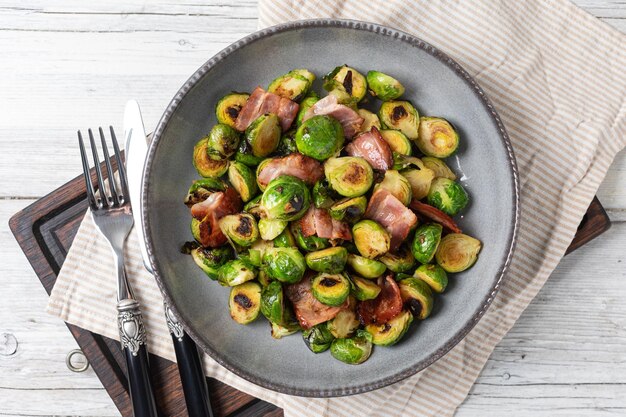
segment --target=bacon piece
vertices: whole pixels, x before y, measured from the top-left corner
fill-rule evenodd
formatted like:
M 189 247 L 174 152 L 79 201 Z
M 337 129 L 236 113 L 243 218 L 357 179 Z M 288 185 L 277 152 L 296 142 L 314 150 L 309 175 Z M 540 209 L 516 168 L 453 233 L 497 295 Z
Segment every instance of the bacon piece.
M 325 97 L 314 104 L 308 109 L 303 118 L 304 121 L 318 115 L 328 115 L 338 120 L 342 125 L 345 137 L 349 139 L 353 137 L 359 130 L 364 120 L 364 119 L 359 116 L 358 113 L 349 107 L 341 104 L 338 104 L 336 96 L 331 94 Z
M 316 234 L 316 228 L 315 217 L 316 209 L 312 204 L 304 215 L 298 222 L 302 233 L 304 237 L 312 236 Z
M 229 187 L 225 191 L 212 193 L 207 199 L 199 203 L 194 204 L 191 208 L 191 213 L 193 217 L 200 221 L 200 244 L 207 247 L 219 247 L 226 243 L 227 239 L 219 228 L 218 221 L 223 217 L 230 214 L 234 214 L 240 211 L 242 207 L 242 202 L 238 194 L 233 188 Z
M 299 108 L 299 104 L 288 99 L 283 97 L 281 97 L 278 108 L 276 112 L 280 120 L 282 130 L 284 131 L 288 130 L 297 116 Z
M 324 173 L 322 165 L 316 160 L 296 152 L 281 158 L 275 158 L 266 163 L 258 174 L 257 181 L 261 187 L 265 187 L 275 178 L 281 175 L 290 175 L 298 178 L 304 181 L 309 185 L 313 185 L 323 177 Z
M 391 236 L 390 250 L 395 251 L 406 238 L 410 230 L 417 224 L 417 217 L 411 210 L 406 207 L 394 196 L 385 189 L 379 188 L 373 194 L 370 200 L 364 217 L 376 221 L 384 227 Z
M 284 131 L 288 130 L 296 116 L 299 108 L 299 104 L 287 99 L 272 93 L 267 92 L 258 86 L 252 93 L 240 111 L 235 123 L 235 128 L 240 131 L 244 131 L 250 124 L 260 116 L 267 113 L 273 113 L 278 116 L 280 121 L 282 130 Z
M 352 239 L 351 231 L 349 225 L 346 223 L 332 218 L 332 239 L 341 239 L 351 241 Z
M 319 209 L 315 208 L 315 212 L 314 216 L 315 220 L 315 227 L 317 236 L 321 238 L 325 238 L 329 239 L 333 237 L 333 226 L 332 219 L 329 214 L 327 210 L 323 209 Z
M 252 93 L 238 114 L 235 124 L 235 128 L 240 131 L 244 131 L 256 118 L 262 114 L 260 110 L 264 100 L 265 92 L 261 87 L 257 87 Z
M 364 325 L 375 324 L 384 324 L 399 314 L 402 310 L 403 304 L 399 288 L 391 274 L 384 277 L 380 277 L 377 284 L 381 287 L 381 291 L 375 299 L 360 302 L 357 308 L 357 312 L 360 320 Z
M 377 129 L 374 125 L 370 131 L 358 135 L 351 143 L 347 145 L 345 149 L 348 155 L 361 157 L 368 161 L 373 168 L 380 170 L 389 170 L 393 165 L 393 161 L 392 152 L 388 144 L 382 137 Z
M 345 223 L 331 218 L 327 210 L 316 208 L 312 205 L 302 218 L 298 221 L 303 235 L 306 237 L 316 235 L 321 238 L 334 239 L 352 240 L 352 237 L 349 226 Z
M 412 200 L 410 204 L 410 208 L 416 211 L 420 214 L 434 221 L 443 225 L 447 229 L 455 233 L 462 233 L 461 229 L 457 226 L 453 219 L 448 215 L 440 210 L 428 204 L 423 203 L 417 200 Z
M 308 329 L 318 324 L 333 319 L 342 309 L 346 308 L 348 304 L 348 299 L 342 305 L 335 307 L 327 306 L 319 301 L 312 295 L 311 288 L 311 275 L 304 277 L 300 282 L 286 286 L 285 291 L 287 297 L 292 303 L 295 315 L 303 329 Z

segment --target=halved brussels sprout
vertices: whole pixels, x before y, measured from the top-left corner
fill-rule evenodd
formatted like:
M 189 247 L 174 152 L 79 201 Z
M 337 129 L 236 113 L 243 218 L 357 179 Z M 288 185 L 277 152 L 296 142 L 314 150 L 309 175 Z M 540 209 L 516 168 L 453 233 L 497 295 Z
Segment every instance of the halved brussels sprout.
M 408 139 L 415 140 L 418 138 L 418 129 L 420 121 L 418 112 L 409 101 L 387 101 L 382 103 L 379 112 L 379 117 L 384 127 L 390 129 L 400 130 Z
M 281 137 L 281 128 L 278 116 L 272 113 L 268 113 L 260 116 L 252 122 L 245 132 L 246 141 L 250 144 L 252 155 L 259 157 L 265 157 L 275 151 L 279 144 Z
M 369 71 L 367 74 L 367 81 L 369 88 L 371 94 L 383 101 L 394 100 L 400 97 L 405 92 L 404 86 L 396 79 L 384 73 L 376 71 Z
M 213 192 L 224 191 L 227 187 L 226 183 L 218 178 L 205 178 L 193 181 L 184 200 L 184 204 L 191 206 L 196 203 L 206 200 Z
M 307 112 L 319 99 L 317 96 L 313 96 L 309 95 L 309 96 L 305 97 L 300 104 L 298 112 L 296 118 L 296 126 L 301 126 L 303 122 L 304 117 Z
M 225 96 L 219 100 L 216 106 L 216 117 L 218 122 L 234 128 L 239 113 L 249 98 L 249 94 L 245 93 L 238 93 L 234 92 Z
M 432 291 L 429 285 L 418 278 L 411 277 L 401 280 L 398 284 L 404 305 L 408 308 L 415 317 L 421 319 L 425 319 L 431 314 L 434 301 Z
M 442 293 L 446 289 L 448 282 L 447 274 L 444 269 L 440 266 L 436 264 L 423 264 L 418 267 L 415 271 L 413 276 L 420 279 L 425 282 L 430 286 L 432 290 L 438 293 Z
M 364 119 L 364 120 L 360 128 L 360 132 L 369 132 L 373 126 L 380 130 L 381 128 L 381 124 L 380 120 L 376 114 L 365 109 L 358 109 L 357 112 L 360 117 Z
M 407 179 L 396 170 L 385 170 L 383 181 L 377 184 L 374 189 L 382 188 L 386 190 L 390 193 L 406 206 L 408 206 L 412 198 L 412 192 L 411 185 Z
M 407 179 L 411 187 L 413 199 L 420 200 L 426 197 L 431 187 L 432 182 L 435 177 L 435 175 L 433 171 L 427 168 L 423 168 L 421 169 L 411 169 L 402 171 L 402 175 Z
M 365 77 L 353 68 L 343 65 L 344 66 L 337 67 L 331 72 L 324 77 L 323 88 L 328 91 L 338 90 L 347 92 L 357 102 L 364 98 L 367 91 L 367 82 Z
M 433 180 L 431 184 L 427 199 L 428 204 L 432 205 L 452 217 L 466 207 L 469 201 L 469 196 L 463 187 L 458 183 L 446 178 L 440 177 Z
M 290 72 L 299 75 L 307 79 L 311 84 L 315 81 L 316 77 L 314 73 L 306 69 L 295 69 Z M 314 91 L 313 94 L 315 94 Z M 309 95 L 311 94 L 310 92 Z
M 347 222 L 351 224 L 357 222 L 365 213 L 367 206 L 367 199 L 363 195 L 358 197 L 350 198 L 345 198 L 337 202 L 330 207 L 329 212 L 331 217 L 337 220 Z
M 264 288 L 268 286 L 272 281 L 271 277 L 264 271 L 261 268 L 258 273 L 257 278 L 259 282 L 262 286 Z
M 473 266 L 477 259 L 479 253 L 482 247 L 482 243 L 479 240 L 467 235 L 459 233 L 452 233 L 447 235 L 442 239 L 436 254 L 436 261 L 445 271 L 450 273 L 461 272 Z
M 308 78 L 301 74 L 294 71 L 292 71 L 273 80 L 268 87 L 267 91 L 294 101 L 300 101 L 306 94 L 311 84 Z
M 421 158 L 426 168 L 431 169 L 434 173 L 435 177 L 440 177 L 447 178 L 451 180 L 456 180 L 456 175 L 447 165 L 443 160 L 433 157 L 426 156 L 426 157 Z
M 278 146 L 275 153 L 280 156 L 286 156 L 295 152 L 297 152 L 297 148 L 295 140 L 295 135 L 296 131 L 292 129 L 292 130 L 286 132 L 282 135 Z
M 262 266 L 262 258 L 264 251 L 262 250 L 249 248 L 247 251 L 243 251 L 238 254 L 238 258 L 242 259 L 246 261 L 253 266 L 258 268 Z M 257 240 L 258 242 L 263 240 Z
M 275 322 L 271 322 L 271 336 L 275 339 L 280 339 L 283 337 L 288 336 L 297 332 L 301 329 L 299 323 L 295 318 L 291 312 L 290 308 L 285 308 L 284 313 L 283 322 L 279 323 Z
M 371 300 L 376 298 L 381 291 L 381 287 L 374 282 L 357 276 L 352 276 L 351 278 L 354 285 L 353 289 L 353 293 L 356 299 L 360 301 Z
M 306 265 L 304 257 L 297 248 L 289 247 L 277 247 L 268 249 L 263 258 L 264 270 L 270 277 L 281 282 L 290 283 L 295 283 L 301 280 L 306 270 Z
M 220 267 L 233 258 L 233 253 L 232 249 L 226 246 L 213 249 L 198 247 L 191 251 L 192 258 L 197 265 L 201 268 L 210 279 L 217 280 Z
M 288 227 L 286 227 L 273 241 L 274 247 L 296 247 L 297 245 L 295 239 L 293 235 Z
M 297 246 L 303 250 L 308 252 L 320 250 L 328 247 L 330 244 L 328 239 L 319 237 L 314 235 L 312 236 L 304 236 L 301 229 L 299 222 L 291 222 L 290 229 L 295 239 Z
M 371 166 L 365 159 L 358 157 L 341 157 L 337 158 L 329 158 L 324 164 L 325 177 L 336 192 L 345 197 L 357 197 L 363 195 L 369 190 L 373 182 L 373 171 Z
M 250 261 L 252 264 L 258 267 L 262 266 L 262 259 L 266 252 L 270 249 L 274 247 L 273 242 L 260 239 L 255 242 L 252 245 L 248 250 Z
M 255 174 L 257 181 L 258 188 L 263 192 L 264 192 L 268 184 L 262 183 L 258 181 L 259 176 L 267 164 L 271 162 L 275 158 L 266 158 L 261 161 L 256 168 L 256 172 Z
M 365 330 L 372 335 L 372 343 L 376 345 L 387 346 L 394 345 L 402 338 L 409 328 L 413 320 L 413 316 L 408 310 L 403 310 L 401 313 L 386 323 L 382 324 L 373 324 L 365 326 Z
M 229 163 L 228 159 L 218 160 L 210 159 L 208 151 L 208 138 L 205 137 L 195 144 L 193 154 L 193 164 L 199 174 L 204 177 L 210 177 L 217 178 L 223 175 L 227 171 Z
M 247 212 L 254 215 L 258 217 L 262 212 L 261 208 L 260 207 L 260 203 L 262 195 L 258 195 L 244 205 L 243 210 L 245 212 Z
M 349 337 L 360 327 L 360 323 L 354 310 L 345 309 L 340 311 L 335 317 L 327 322 L 327 326 L 331 334 L 336 338 L 344 338 Z
M 350 293 L 351 285 L 350 281 L 342 274 L 319 273 L 312 281 L 312 293 L 315 298 L 322 303 L 331 306 L 338 306 L 344 303 Z
M 241 140 L 239 148 L 235 156 L 235 160 L 246 165 L 250 167 L 254 167 L 263 161 L 264 157 L 258 157 L 253 155 L 251 146 L 247 140 Z
M 305 260 L 308 267 L 313 270 L 319 272 L 338 273 L 343 271 L 347 260 L 348 254 L 347 250 L 344 247 L 336 246 L 309 253 L 305 256 Z
M 261 238 L 267 241 L 273 240 L 285 230 L 289 222 L 282 220 L 271 219 L 265 218 L 261 218 L 258 223 L 259 230 Z
M 337 103 L 347 106 L 351 108 L 356 111 L 357 109 L 357 100 L 350 94 L 344 90 L 342 86 L 338 86 L 338 87 L 328 92 L 328 96 L 334 95 L 337 99 Z
M 409 248 L 405 245 L 401 245 L 399 249 L 394 253 L 389 252 L 379 258 L 379 261 L 385 264 L 390 271 L 397 273 L 401 273 L 411 271 L 414 267 L 416 262 L 414 257 Z
M 393 154 L 393 169 L 399 171 L 404 172 L 404 170 L 417 168 L 418 169 L 424 169 L 425 167 L 422 161 L 418 158 L 413 156 L 400 154 L 395 152 Z
M 411 249 L 414 257 L 417 261 L 423 264 L 430 263 L 434 256 L 440 244 L 443 227 L 441 225 L 436 223 L 420 225 L 415 231 L 415 233 Z
M 362 330 L 358 330 L 356 336 L 351 338 L 336 339 L 332 342 L 330 350 L 333 357 L 348 364 L 360 364 L 366 361 L 371 354 L 372 346 L 372 336 L 367 332 Z
M 419 123 L 419 136 L 416 141 L 416 143 L 421 152 L 428 156 L 440 158 L 445 158 L 450 156 L 456 152 L 459 144 L 459 136 L 452 125 L 446 119 L 435 117 L 421 117 Z
M 267 217 L 271 219 L 289 221 L 296 220 L 303 216 L 310 206 L 310 193 L 306 184 L 298 178 L 287 175 L 281 175 L 270 182 L 264 191 L 261 200 L 261 207 L 265 212 Z
M 273 281 L 263 288 L 261 295 L 261 312 L 271 323 L 283 323 L 285 316 L 284 295 L 281 283 L 277 281 Z
M 262 289 L 258 282 L 250 281 L 231 288 L 229 299 L 229 308 L 231 317 L 238 323 L 243 324 L 247 324 L 253 321 L 258 317 L 260 310 L 261 293 Z
M 244 247 L 250 247 L 259 237 L 259 231 L 256 220 L 251 214 L 245 213 L 239 213 L 237 214 L 229 215 L 222 217 L 219 221 L 219 225 L 222 232 L 229 240 L 237 245 Z
M 218 280 L 221 285 L 226 286 L 231 286 L 231 287 L 242 284 L 248 281 L 255 279 L 257 275 L 257 269 L 250 263 L 244 259 L 236 259 L 227 262 L 220 267 L 218 271 Z
M 327 327 L 327 323 L 321 323 L 303 332 L 303 338 L 306 345 L 312 352 L 316 353 L 320 353 L 325 351 L 329 349 L 334 337 Z
M 316 208 L 330 208 L 334 203 L 336 194 L 325 179 L 323 179 L 315 183 L 312 192 L 312 197 L 313 203 Z
M 240 144 L 240 133 L 230 126 L 225 124 L 217 124 L 212 129 L 207 138 L 208 151 L 210 159 L 220 160 L 228 158 L 235 154 Z
M 390 248 L 390 235 L 381 225 L 372 220 L 361 220 L 352 227 L 353 240 L 360 254 L 366 258 L 373 259 L 388 252 Z
M 376 278 L 380 276 L 385 272 L 386 268 L 385 264 L 376 260 L 370 259 L 358 255 L 350 254 L 349 253 L 347 262 L 350 267 L 358 274 L 363 277 L 368 278 Z
M 192 234 L 193 238 L 198 242 L 202 241 L 201 240 L 200 227 L 201 221 L 194 218 L 192 218 L 190 227 Z
M 232 161 L 228 169 L 228 177 L 231 184 L 239 194 L 243 202 L 248 202 L 255 196 L 258 191 L 255 174 L 249 167 L 242 163 L 234 161 Z
M 380 134 L 393 152 L 404 155 L 412 155 L 412 148 L 410 140 L 399 130 L 385 129 L 380 130 Z
M 325 160 L 339 152 L 343 145 L 345 140 L 343 129 L 338 120 L 331 117 L 323 115 L 318 115 L 304 121 L 297 131 L 295 138 L 297 148 L 300 153 L 321 161 Z

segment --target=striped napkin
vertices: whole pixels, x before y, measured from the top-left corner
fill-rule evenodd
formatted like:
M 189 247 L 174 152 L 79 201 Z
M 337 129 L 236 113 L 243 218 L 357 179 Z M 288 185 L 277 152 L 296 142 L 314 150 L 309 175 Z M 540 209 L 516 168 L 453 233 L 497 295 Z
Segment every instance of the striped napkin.
M 392 386 L 356 396 L 330 399 L 312 399 L 283 395 L 260 388 L 232 374 L 205 356 L 207 374 L 284 408 L 286 416 L 451 416 L 463 401 L 495 346 L 512 326 L 543 285 L 564 254 L 584 213 L 617 152 L 626 145 L 626 37 L 564 0 L 542 1 L 425 1 L 389 0 L 382 2 L 355 0 L 336 2 L 312 0 L 301 1 L 259 0 L 260 27 L 264 27 L 291 20 L 326 17 L 358 19 L 395 27 L 415 35 L 436 46 L 460 62 L 479 83 L 495 105 L 509 133 L 519 164 L 522 207 L 518 246 L 507 276 L 497 297 L 483 318 L 461 343 L 441 359 L 420 373 Z M 68 322 L 112 338 L 118 338 L 115 322 L 115 281 L 113 264 L 108 246 L 95 230 L 91 217 L 87 214 L 64 264 L 49 302 L 48 311 Z M 152 277 L 143 271 L 135 234 L 130 234 L 127 270 L 144 310 L 151 351 L 173 361 L 174 354 L 161 308 L 161 295 Z

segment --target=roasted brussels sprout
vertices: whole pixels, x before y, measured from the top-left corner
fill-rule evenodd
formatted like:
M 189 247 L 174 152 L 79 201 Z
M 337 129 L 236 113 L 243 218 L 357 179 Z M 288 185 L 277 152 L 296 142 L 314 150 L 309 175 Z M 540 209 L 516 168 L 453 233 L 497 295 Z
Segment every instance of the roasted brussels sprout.
M 290 283 L 295 283 L 301 280 L 306 270 L 306 265 L 304 257 L 297 248 L 289 247 L 277 247 L 268 249 L 263 257 L 264 271 L 272 278 L 281 282 Z
M 300 104 L 298 112 L 296 118 L 296 126 L 301 126 L 303 122 L 304 117 L 307 112 L 319 99 L 317 96 L 313 96 L 309 95 L 309 96 L 305 97 Z
M 361 220 L 352 227 L 353 240 L 360 254 L 366 258 L 373 259 L 388 252 L 390 248 L 390 235 L 381 225 L 372 220 Z
M 311 118 L 303 122 L 296 132 L 295 139 L 297 148 L 300 153 L 321 161 L 325 160 L 339 152 L 343 145 L 345 140 L 342 127 L 339 121 L 329 116 L 319 115 Z
M 201 241 L 200 228 L 201 221 L 194 218 L 193 217 L 191 223 L 190 227 L 192 234 L 193 238 L 198 242 L 200 242 Z
M 212 129 L 207 138 L 207 143 L 209 156 L 211 159 L 220 160 L 228 158 L 235 154 L 240 144 L 240 133 L 230 126 L 225 124 L 217 124 Z
M 303 338 L 306 345 L 312 352 L 316 353 L 320 353 L 325 351 L 329 349 L 334 337 L 330 331 L 328 330 L 327 323 L 321 323 L 303 332 Z
M 343 338 L 350 337 L 359 327 L 360 323 L 354 310 L 344 309 L 339 312 L 335 317 L 327 322 L 327 326 L 332 335 L 336 338 Z
M 465 208 L 469 201 L 469 196 L 463 187 L 458 183 L 446 178 L 440 177 L 433 180 L 431 184 L 427 199 L 428 204 L 432 205 L 452 217 Z
M 250 144 L 249 144 L 247 140 L 241 140 L 239 148 L 235 156 L 235 160 L 246 165 L 250 167 L 255 167 L 263 161 L 264 157 L 260 157 L 256 156 L 252 153 L 252 148 Z
M 212 249 L 200 247 L 196 248 L 191 251 L 192 258 L 197 265 L 201 268 L 210 279 L 217 280 L 220 267 L 233 258 L 233 253 L 232 249 L 224 245 L 223 247 Z
M 395 152 L 393 154 L 393 169 L 403 172 L 408 169 L 415 169 L 413 168 L 421 169 L 425 168 L 423 162 L 418 158 L 413 156 L 400 154 Z
M 278 116 L 272 113 L 262 115 L 252 122 L 245 132 L 245 139 L 250 145 L 252 155 L 256 157 L 266 157 L 276 150 L 279 144 L 281 137 L 281 128 Z
M 375 299 L 381 291 L 381 287 L 374 282 L 357 276 L 352 276 L 351 278 L 354 285 L 353 288 L 353 294 L 357 300 L 362 301 L 368 300 Z
M 257 194 L 258 190 L 255 173 L 247 166 L 242 163 L 234 161 L 230 163 L 228 170 L 228 177 L 231 184 L 239 194 L 243 202 L 248 202 Z
M 260 203 L 262 195 L 258 195 L 252 199 L 244 205 L 243 210 L 245 212 L 258 216 L 262 211 L 260 208 Z
M 386 265 L 382 262 L 357 255 L 353 254 L 349 254 L 347 262 L 351 269 L 361 276 L 367 278 L 376 278 L 382 275 L 386 270 Z
M 435 175 L 433 171 L 427 168 L 420 169 L 410 169 L 402 171 L 402 175 L 408 180 L 412 191 L 412 197 L 417 200 L 421 200 L 427 196 L 431 186 L 432 182 L 435 177 Z
M 365 159 L 358 157 L 341 157 L 337 158 L 329 158 L 324 164 L 325 177 L 336 192 L 345 197 L 357 197 L 366 193 L 370 188 L 373 182 L 373 171 L 370 165 Z
M 270 249 L 274 247 L 273 242 L 264 240 L 263 239 L 259 239 L 251 245 L 248 251 L 249 254 L 252 253 L 249 257 L 252 264 L 259 267 L 262 266 L 262 259 L 266 252 Z
M 262 286 L 264 288 L 268 286 L 272 281 L 271 277 L 264 271 L 262 270 L 263 269 L 259 270 L 257 275 L 257 279 Z
M 284 313 L 283 322 L 279 323 L 275 322 L 271 322 L 271 336 L 275 339 L 280 339 L 283 337 L 288 336 L 295 333 L 301 329 L 299 324 L 291 312 L 290 308 L 285 308 Z
M 199 180 L 194 181 L 190 187 L 184 201 L 185 205 L 191 206 L 196 203 L 206 200 L 213 192 L 224 191 L 227 186 L 220 178 L 204 178 Z
M 467 235 L 459 233 L 452 233 L 447 235 L 442 239 L 435 256 L 437 262 L 445 271 L 450 273 L 461 272 L 473 266 L 477 259 L 479 253 L 482 247 L 482 243 L 479 240 Z
M 369 71 L 367 74 L 367 81 L 370 93 L 376 97 L 383 101 L 394 100 L 402 96 L 405 90 L 403 85 L 396 79 L 384 73 L 376 71 Z
M 357 110 L 357 100 L 352 95 L 347 92 L 340 85 L 338 87 L 328 92 L 328 96 L 332 95 L 337 98 L 337 103 L 347 106 L 353 109 L 353 110 Z
M 367 82 L 365 77 L 353 68 L 343 65 L 344 66 L 337 67 L 331 72 L 324 77 L 323 88 L 328 91 L 338 90 L 347 92 L 357 102 L 364 98 L 367 91 Z
M 352 224 L 358 221 L 362 217 L 366 210 L 367 206 L 367 200 L 363 195 L 358 197 L 350 198 L 345 198 L 335 203 L 330 207 L 329 212 L 330 216 L 335 219 L 340 221 L 344 221 Z
M 258 223 L 260 235 L 263 240 L 270 241 L 274 239 L 279 235 L 287 228 L 288 222 L 283 220 L 270 219 L 266 218 L 261 218 Z
M 307 79 L 311 85 L 315 80 L 316 78 L 315 74 L 310 71 L 306 69 L 295 69 L 291 71 L 291 73 L 299 75 Z M 314 92 L 310 92 L 306 95 L 317 94 Z
M 261 312 L 271 323 L 283 323 L 285 318 L 285 310 L 283 289 L 281 283 L 277 281 L 271 281 L 267 286 L 263 288 L 261 295 Z
M 335 202 L 336 193 L 332 189 L 326 180 L 323 179 L 315 183 L 312 192 L 312 197 L 313 203 L 316 208 L 323 208 L 327 209 L 331 207 Z
M 248 281 L 255 279 L 257 274 L 257 269 L 250 263 L 244 259 L 236 259 L 227 262 L 218 269 L 218 280 L 221 285 L 226 286 L 231 286 L 231 287 L 242 284 Z
M 331 306 L 338 306 L 344 303 L 350 292 L 351 284 L 348 278 L 342 274 L 319 273 L 312 281 L 312 293 L 315 298 L 322 303 Z
M 310 193 L 306 184 L 298 178 L 287 175 L 281 175 L 270 182 L 264 191 L 261 200 L 261 207 L 265 212 L 267 217 L 270 219 L 289 221 L 296 220 L 303 216 L 310 206 Z
M 372 346 L 372 337 L 367 331 L 359 330 L 355 336 L 351 338 L 336 339 L 332 342 L 330 350 L 333 357 L 348 364 L 360 364 L 366 361 L 371 354 Z
M 216 105 L 216 117 L 218 122 L 234 128 L 236 120 L 241 110 L 249 97 L 249 94 L 245 93 L 239 93 L 233 92 L 223 97 Z
M 452 180 L 456 180 L 456 175 L 447 165 L 443 160 L 433 157 L 426 156 L 421 159 L 425 167 L 433 171 L 436 178 L 441 177 L 446 178 Z
M 401 174 L 395 170 L 387 170 L 385 172 L 383 181 L 379 183 L 375 186 L 375 189 L 381 188 L 386 190 L 390 193 L 406 206 L 408 206 L 412 198 L 412 190 L 409 181 Z
M 410 277 L 412 278 L 405 278 L 398 283 L 402 299 L 405 306 L 410 310 L 414 317 L 421 319 L 425 319 L 431 314 L 434 301 L 432 291 L 428 284 L 418 278 Z
M 292 153 L 297 152 L 297 148 L 295 140 L 295 135 L 296 131 L 292 129 L 292 130 L 286 132 L 282 135 L 278 146 L 275 153 L 280 156 L 286 156 Z
M 423 264 L 429 263 L 433 258 L 437 249 L 440 244 L 442 232 L 442 225 L 435 223 L 420 225 L 415 231 L 411 249 L 414 257 L 417 261 Z
M 376 345 L 387 346 L 394 345 L 402 338 L 409 328 L 413 320 L 413 316 L 408 310 L 403 310 L 401 313 L 386 323 L 382 324 L 371 324 L 366 326 L 365 330 L 372 335 L 372 343 Z
M 390 271 L 397 273 L 402 273 L 410 271 L 415 267 L 415 259 L 410 249 L 405 245 L 401 245 L 399 249 L 394 253 L 389 252 L 379 258 L 379 261 L 385 264 Z
M 379 117 L 384 127 L 390 129 L 400 130 L 408 139 L 415 140 L 418 138 L 418 127 L 420 123 L 419 115 L 417 111 L 409 101 L 387 101 L 382 103 L 379 112 Z
M 242 247 L 250 247 L 259 237 L 259 232 L 255 218 L 251 214 L 245 213 L 239 213 L 237 214 L 229 215 L 222 217 L 219 221 L 219 225 L 222 232 L 233 243 Z
M 292 71 L 275 79 L 271 82 L 268 88 L 268 92 L 270 92 L 294 101 L 300 101 L 306 94 L 311 85 L 311 81 L 305 76 L 295 71 Z
M 297 222 L 292 222 L 290 225 L 290 230 L 292 233 L 298 247 L 307 252 L 315 251 L 323 249 L 329 246 L 330 244 L 328 239 L 319 237 L 314 235 L 312 236 L 304 236 L 302 232 L 300 224 Z
M 385 129 L 380 130 L 380 134 L 387 143 L 392 151 L 399 154 L 410 156 L 412 153 L 412 148 L 410 140 L 399 130 Z
M 273 241 L 274 247 L 296 247 L 297 245 L 295 239 L 293 235 L 288 227 L 286 227 Z
M 420 279 L 425 282 L 430 286 L 432 290 L 438 293 L 442 293 L 446 289 L 448 282 L 447 274 L 444 269 L 440 266 L 436 264 L 423 264 L 418 267 L 415 271 L 413 276 Z
M 204 177 L 210 177 L 217 178 L 223 175 L 227 171 L 229 163 L 228 159 L 220 160 L 214 160 L 209 157 L 208 148 L 208 138 L 205 137 L 195 144 L 193 154 L 193 164 L 199 174 Z
M 364 120 L 360 128 L 360 132 L 369 132 L 373 126 L 380 130 L 381 128 L 381 124 L 380 120 L 376 114 L 369 111 L 365 109 L 358 109 L 357 112 L 361 118 L 365 119 Z
M 445 158 L 454 154 L 458 147 L 459 143 L 459 135 L 448 121 L 442 118 L 432 117 L 421 117 L 419 123 L 419 136 L 416 141 L 416 143 L 421 152 L 428 156 L 440 158 Z
M 336 246 L 309 253 L 305 256 L 305 260 L 308 267 L 313 270 L 318 272 L 339 273 L 343 271 L 347 260 L 348 254 L 347 250 L 344 247 Z
M 255 320 L 258 316 L 260 311 L 261 291 L 262 291 L 261 287 L 257 282 L 249 281 L 231 288 L 229 299 L 229 308 L 231 317 L 238 323 L 243 324 L 247 324 Z

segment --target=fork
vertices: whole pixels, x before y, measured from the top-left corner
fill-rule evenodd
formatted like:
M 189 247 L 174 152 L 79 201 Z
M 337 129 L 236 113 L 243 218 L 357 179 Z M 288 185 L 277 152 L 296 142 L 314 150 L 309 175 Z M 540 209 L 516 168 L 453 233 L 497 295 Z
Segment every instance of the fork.
M 99 133 L 108 182 L 108 188 L 105 182 L 92 129 L 88 130 L 90 145 L 95 166 L 97 185 L 92 184 L 88 158 L 81 132 L 78 130 L 78 137 L 88 202 L 95 224 L 103 236 L 109 241 L 117 267 L 118 286 L 117 293 L 118 327 L 122 349 L 125 355 L 128 370 L 129 388 L 135 417 L 158 417 L 155 399 L 150 379 L 145 329 L 138 302 L 133 294 L 124 269 L 124 243 L 133 225 L 133 220 L 125 170 L 120 155 L 120 151 L 113 127 L 109 126 L 118 169 L 119 185 L 116 181 L 103 130 L 99 127 Z

